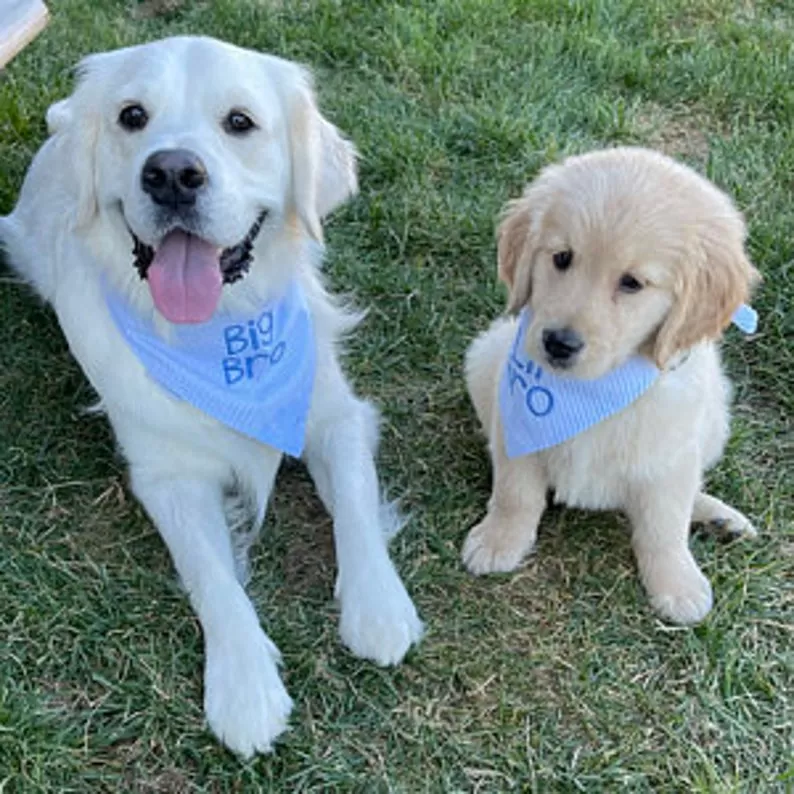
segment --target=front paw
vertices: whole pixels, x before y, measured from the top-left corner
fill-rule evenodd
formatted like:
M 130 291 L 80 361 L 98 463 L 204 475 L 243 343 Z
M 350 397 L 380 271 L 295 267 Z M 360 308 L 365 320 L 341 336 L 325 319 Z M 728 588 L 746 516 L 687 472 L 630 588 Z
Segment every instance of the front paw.
M 641 566 L 642 578 L 653 608 L 662 618 L 673 623 L 684 625 L 696 624 L 705 618 L 712 608 L 713 598 L 711 585 L 706 577 L 701 572 L 691 555 L 687 551 L 687 556 L 675 555 L 658 556 Z
M 356 656 L 367 659 L 381 666 L 395 665 L 400 663 L 411 646 L 419 641 L 423 633 L 423 625 L 411 600 L 394 568 L 378 573 L 369 570 L 367 576 L 349 581 L 340 580 L 337 586 L 337 593 L 341 606 L 341 612 L 339 632 L 342 642 Z
M 271 750 L 273 741 L 286 729 L 288 717 L 292 708 L 292 702 L 280 678 L 277 667 L 280 657 L 277 649 L 257 624 L 248 634 L 241 633 L 230 641 L 208 642 L 206 650 L 204 703 L 207 720 L 212 731 L 225 746 L 246 759 L 258 752 L 265 753 Z
M 483 521 L 478 524 L 469 532 L 462 550 L 462 560 L 469 571 L 476 575 L 498 572 L 506 572 L 514 570 L 531 550 L 535 542 L 537 531 L 537 526 L 528 526 L 520 517 L 510 518 L 499 516 L 489 512 Z

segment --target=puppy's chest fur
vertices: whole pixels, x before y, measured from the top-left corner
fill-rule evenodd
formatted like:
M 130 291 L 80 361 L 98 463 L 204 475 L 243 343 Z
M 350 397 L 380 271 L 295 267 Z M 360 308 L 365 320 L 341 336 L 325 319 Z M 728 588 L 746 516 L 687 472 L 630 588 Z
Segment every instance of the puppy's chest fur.
M 693 456 L 706 465 L 710 450 L 704 448 L 711 422 L 727 423 L 727 390 L 720 371 L 717 351 L 713 344 L 699 347 L 679 369 L 665 374 L 639 399 L 621 412 L 601 422 L 564 443 L 538 453 L 557 503 L 588 509 L 616 509 L 625 505 L 633 486 L 660 478 L 680 461 L 682 455 Z M 708 416 L 705 406 L 712 406 L 714 416 Z

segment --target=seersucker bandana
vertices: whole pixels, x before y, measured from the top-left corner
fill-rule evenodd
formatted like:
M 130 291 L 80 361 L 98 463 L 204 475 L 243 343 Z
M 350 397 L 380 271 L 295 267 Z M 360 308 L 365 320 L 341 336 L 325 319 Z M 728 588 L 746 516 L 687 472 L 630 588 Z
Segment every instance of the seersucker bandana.
M 122 297 L 106 286 L 105 297 L 111 316 L 127 343 L 153 379 L 174 395 L 235 430 L 294 456 L 299 456 L 303 450 L 305 430 L 313 390 L 316 361 L 315 341 L 311 317 L 301 288 L 293 281 L 278 299 L 245 316 L 232 316 L 219 313 L 203 324 L 172 326 L 168 341 L 158 333 L 153 324 L 136 313 Z
M 513 458 L 534 453 L 560 444 L 624 409 L 641 396 L 658 378 L 660 371 L 652 362 L 642 356 L 634 356 L 621 366 L 596 379 L 584 380 L 557 376 L 528 357 L 523 344 L 530 317 L 529 309 L 524 308 L 520 314 L 518 328 L 499 383 L 499 405 L 507 457 Z M 745 333 L 753 333 L 757 326 L 757 315 L 751 307 L 743 304 L 733 316 L 732 322 Z

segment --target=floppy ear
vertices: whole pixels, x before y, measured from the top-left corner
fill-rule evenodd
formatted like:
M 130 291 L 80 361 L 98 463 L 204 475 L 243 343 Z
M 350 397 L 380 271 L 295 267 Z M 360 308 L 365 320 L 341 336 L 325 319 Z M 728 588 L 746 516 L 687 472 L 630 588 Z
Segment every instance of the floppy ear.
M 98 213 L 97 191 L 96 154 L 100 122 L 97 110 L 98 102 L 92 74 L 97 63 L 103 56 L 99 54 L 85 57 L 77 67 L 78 83 L 72 95 L 51 105 L 45 115 L 49 133 L 64 151 L 64 165 L 72 170 L 77 191 L 77 202 L 74 208 L 73 222 L 76 227 L 86 226 Z
M 750 262 L 744 251 L 744 228 L 742 223 L 738 235 L 736 229 L 714 228 L 707 236 L 701 235 L 694 241 L 675 288 L 676 298 L 669 315 L 657 333 L 653 353 L 657 365 L 662 369 L 676 353 L 686 350 L 704 340 L 718 338 L 729 324 L 736 309 L 748 299 L 752 286 L 760 279 L 760 275 Z
M 322 219 L 343 202 L 357 192 L 356 153 L 352 144 L 341 136 L 337 128 L 325 119 L 318 110 L 308 72 L 300 68 L 300 76 L 291 102 L 289 125 L 290 144 L 292 164 L 292 191 L 295 211 L 310 235 L 318 242 L 322 242 Z
M 498 277 L 508 288 L 508 299 L 507 312 L 516 313 L 528 302 L 531 292 L 531 274 L 534 249 L 533 214 L 531 192 L 523 197 L 508 203 L 497 231 L 498 249 Z

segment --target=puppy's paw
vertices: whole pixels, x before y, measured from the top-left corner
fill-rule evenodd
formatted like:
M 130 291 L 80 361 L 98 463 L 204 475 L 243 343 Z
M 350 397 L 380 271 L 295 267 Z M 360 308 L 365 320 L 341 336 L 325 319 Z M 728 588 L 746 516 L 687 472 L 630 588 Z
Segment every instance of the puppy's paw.
M 712 608 L 713 599 L 711 585 L 689 554 L 689 560 L 671 557 L 656 559 L 643 571 L 643 581 L 654 609 L 662 618 L 673 623 L 684 625 L 696 624 L 705 618 Z
M 351 581 L 338 582 L 337 595 L 341 603 L 340 637 L 344 645 L 356 656 L 367 659 L 381 666 L 395 665 L 401 662 L 410 647 L 421 639 L 424 628 L 411 599 L 395 570 L 391 567 L 379 574 L 371 570 Z
M 462 560 L 469 571 L 476 575 L 498 572 L 506 572 L 514 570 L 531 550 L 535 543 L 537 527 L 527 527 L 526 523 L 518 519 L 507 519 L 488 513 L 483 521 L 477 525 L 469 532 L 462 550 Z
M 205 670 L 205 712 L 210 728 L 223 744 L 243 758 L 249 758 L 255 753 L 266 753 L 271 750 L 272 742 L 287 728 L 287 720 L 292 708 L 292 702 L 280 678 L 277 666 L 280 658 L 277 650 L 258 625 L 252 628 L 250 635 L 241 635 L 231 641 L 207 643 Z

